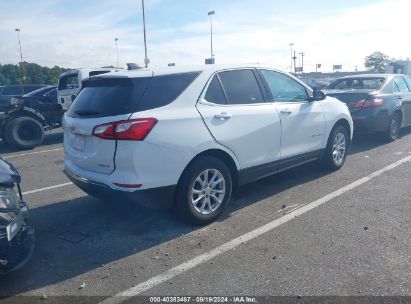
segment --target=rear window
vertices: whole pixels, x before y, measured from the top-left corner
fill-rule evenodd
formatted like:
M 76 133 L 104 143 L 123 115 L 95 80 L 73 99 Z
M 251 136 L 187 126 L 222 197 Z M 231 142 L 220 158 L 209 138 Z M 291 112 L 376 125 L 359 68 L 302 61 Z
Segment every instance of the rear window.
M 138 78 L 132 80 L 128 78 L 91 78 L 83 81 L 83 88 L 76 97 L 67 114 L 72 117 L 100 117 L 121 115 L 133 112 L 139 99 L 140 99 L 151 78 Z
M 168 104 L 177 98 L 190 84 L 200 73 L 184 73 L 170 75 L 150 77 L 132 78 L 104 78 L 94 77 L 83 81 L 83 88 L 77 96 L 67 113 L 70 117 L 89 117 L 91 118 L 120 115 L 157 108 Z
M 328 86 L 327 89 L 335 89 L 339 90 L 354 89 L 352 90 L 359 89 L 366 89 L 379 90 L 385 82 L 385 78 L 381 77 L 374 77 L 370 78 L 352 78 L 340 79 L 335 81 Z
M 60 90 L 72 89 L 79 88 L 79 84 L 77 72 L 76 74 L 72 74 L 61 77 L 60 76 L 58 87 L 59 91 Z

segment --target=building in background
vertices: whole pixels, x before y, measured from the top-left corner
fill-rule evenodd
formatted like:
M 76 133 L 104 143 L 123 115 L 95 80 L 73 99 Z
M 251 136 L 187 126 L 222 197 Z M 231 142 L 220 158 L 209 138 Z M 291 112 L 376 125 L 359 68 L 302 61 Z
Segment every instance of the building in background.
M 397 61 L 393 61 L 388 64 L 386 68 L 386 72 L 388 73 L 401 74 L 411 75 L 411 61 L 409 60 L 401 60 Z

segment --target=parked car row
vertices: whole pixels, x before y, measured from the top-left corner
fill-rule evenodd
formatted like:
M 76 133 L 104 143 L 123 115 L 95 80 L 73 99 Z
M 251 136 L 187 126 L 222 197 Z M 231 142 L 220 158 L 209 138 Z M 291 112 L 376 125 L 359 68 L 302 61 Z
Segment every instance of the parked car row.
M 238 187 L 291 168 L 317 160 L 330 170 L 338 170 L 344 165 L 352 140 L 354 128 L 367 131 L 381 131 L 391 140 L 397 138 L 400 127 L 411 124 L 411 79 L 403 75 L 368 75 L 344 77 L 326 87 L 325 92 L 313 90 L 298 78 L 275 69 L 253 66 L 205 66 L 191 68 L 105 72 L 82 80 L 72 104 L 68 106 L 64 97 L 58 102 L 58 95 L 56 87 L 46 86 L 22 96 L 13 96 L 5 113 L 9 118 L 25 111 L 25 115 L 13 117 L 15 124 L 25 120 L 27 129 L 44 132 L 45 125 L 56 126 L 62 121 L 64 131 L 65 173 L 76 185 L 87 193 L 103 200 L 129 200 L 150 206 L 159 205 L 172 208 L 190 223 L 203 225 L 215 220 L 230 202 L 232 192 Z M 7 273 L 20 267 L 29 259 L 34 247 L 34 231 L 28 223 L 28 207 L 23 199 L 20 187 L 21 178 L 12 165 L 0 159 L 0 274 Z M 16 132 L 21 140 L 24 132 L 21 126 Z M 73 71 L 61 77 L 74 77 Z M 75 88 L 65 86 L 62 91 Z M 67 105 L 67 113 L 62 105 Z M 6 130 L 11 127 L 6 123 Z

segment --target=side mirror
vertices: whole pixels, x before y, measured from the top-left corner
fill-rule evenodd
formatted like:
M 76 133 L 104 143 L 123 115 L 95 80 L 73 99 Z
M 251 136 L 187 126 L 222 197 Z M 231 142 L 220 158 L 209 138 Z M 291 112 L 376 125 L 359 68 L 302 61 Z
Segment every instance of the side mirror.
M 316 89 L 313 90 L 313 97 L 310 98 L 310 100 L 311 102 L 316 101 L 324 100 L 326 97 L 325 93 L 320 90 L 316 88 Z

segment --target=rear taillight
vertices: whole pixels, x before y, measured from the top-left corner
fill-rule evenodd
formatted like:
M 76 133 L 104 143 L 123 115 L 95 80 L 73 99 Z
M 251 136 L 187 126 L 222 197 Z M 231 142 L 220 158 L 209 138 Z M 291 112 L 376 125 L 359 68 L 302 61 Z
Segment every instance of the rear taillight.
M 354 107 L 359 110 L 360 109 L 373 108 L 381 106 L 383 104 L 384 100 L 380 98 L 374 98 L 372 99 L 360 100 L 356 102 L 355 106 Z
M 10 105 L 15 106 L 20 106 L 24 104 L 24 99 L 22 98 L 13 98 L 15 97 L 11 98 L 10 103 Z
M 114 130 L 115 128 L 114 123 L 108 123 L 110 124 L 105 124 L 96 126 L 93 130 L 93 135 L 104 139 L 115 139 L 114 134 Z
M 115 140 L 133 140 L 140 141 L 144 140 L 153 128 L 157 122 L 157 119 L 153 118 L 140 118 L 134 119 L 114 122 L 106 124 L 98 125 L 93 129 L 93 135 L 104 139 Z

